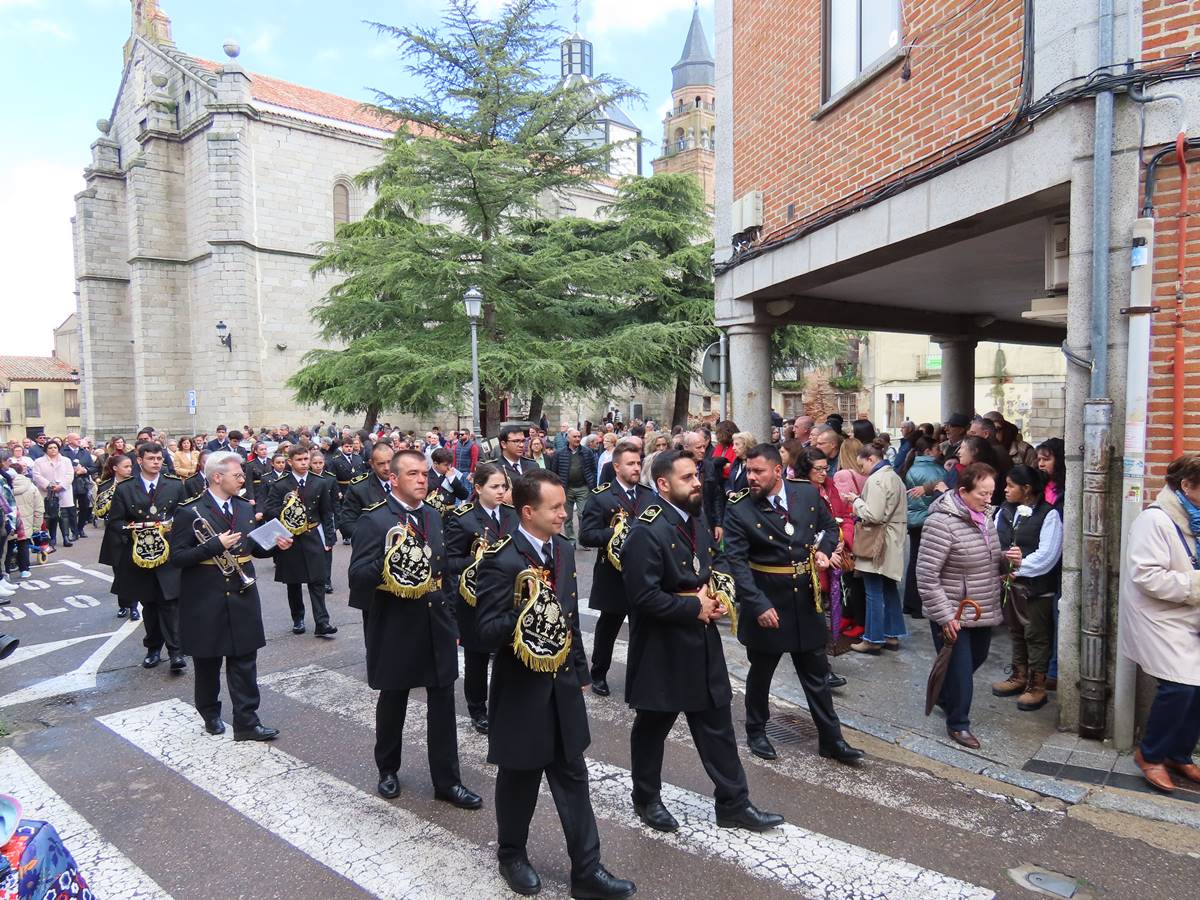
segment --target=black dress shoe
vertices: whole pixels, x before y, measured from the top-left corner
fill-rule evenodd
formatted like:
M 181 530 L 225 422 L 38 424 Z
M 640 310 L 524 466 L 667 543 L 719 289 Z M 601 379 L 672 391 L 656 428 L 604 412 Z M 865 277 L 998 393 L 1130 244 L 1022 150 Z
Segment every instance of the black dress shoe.
M 400 784 L 396 772 L 385 772 L 380 774 L 379 781 L 377 787 L 377 792 L 386 799 L 393 799 L 399 796 L 400 792 Z
M 119 618 L 126 618 L 130 612 L 128 608 L 123 607 L 118 609 L 117 616 Z
M 73 542 L 65 540 L 64 540 L 62 544 L 63 548 L 68 548 L 73 546 Z
M 217 735 L 224 734 L 226 730 L 226 725 L 219 717 L 214 719 L 205 721 L 204 726 L 205 731 L 211 735 Z
M 528 861 L 524 859 L 519 859 L 507 862 L 501 861 L 499 865 L 499 871 L 511 890 L 518 894 L 525 896 L 533 896 L 541 891 L 541 882 L 539 876 Z
M 292 633 L 297 635 L 305 633 L 306 627 L 304 619 L 293 619 Z
M 864 752 L 851 746 L 844 739 L 827 746 L 820 746 L 819 755 L 824 758 L 830 758 L 836 761 L 847 764 L 855 762 L 866 756 Z
M 348 538 L 343 538 L 342 543 L 345 546 L 350 546 L 352 541 Z
M 848 683 L 846 678 L 831 671 L 826 675 L 826 682 L 830 688 L 839 688 L 844 686 Z
M 607 898 L 623 898 L 631 896 L 636 893 L 636 885 L 631 881 L 617 878 L 610 873 L 601 865 L 597 865 L 596 869 L 588 877 L 578 880 L 572 879 L 571 886 L 571 896 L 577 900 L 607 900 Z
M 323 626 L 318 625 L 314 630 L 315 637 L 331 637 L 339 631 L 336 626 L 329 625 Z
M 258 724 L 252 729 L 244 731 L 235 731 L 234 738 L 235 741 L 256 741 L 263 742 L 273 740 L 278 737 L 280 733 L 279 729 L 273 728 Z
M 147 654 L 142 663 L 143 667 L 148 669 L 156 667 L 161 662 L 161 655 L 160 651 L 152 651 Z
M 181 674 L 186 668 L 186 660 L 182 654 L 172 654 L 170 657 L 170 671 L 175 674 Z
M 611 692 L 606 680 L 602 678 L 598 679 L 594 678 L 591 685 L 591 691 L 596 695 L 604 697 L 610 696 Z
M 472 716 L 472 724 L 475 730 L 480 734 L 487 735 L 489 731 L 489 722 L 486 715 L 480 715 L 478 716 Z
M 482 798 L 478 795 L 461 784 L 456 784 L 447 791 L 435 791 L 435 799 L 441 800 L 461 809 L 474 810 L 479 809 L 482 805 Z
M 767 760 L 775 760 L 777 757 L 777 753 L 771 743 L 764 734 L 756 734 L 747 736 L 747 744 L 752 753 L 758 757 Z
M 645 804 L 634 803 L 634 811 L 642 822 L 653 829 L 664 832 L 675 832 L 679 826 L 678 822 L 665 807 L 660 800 L 653 800 Z
M 717 817 L 717 823 L 719 827 L 728 828 L 740 828 L 758 832 L 765 831 L 783 824 L 784 820 L 783 816 L 776 814 L 762 812 L 749 803 L 745 808 L 736 813 L 724 815 L 718 812 Z
M 87 539 L 88 535 L 85 532 L 81 531 L 76 536 L 75 540 Z
M 141 614 L 139 609 L 135 607 L 130 610 L 129 617 L 131 621 L 141 621 Z
M 324 590 L 327 595 L 335 592 L 331 583 L 326 583 Z

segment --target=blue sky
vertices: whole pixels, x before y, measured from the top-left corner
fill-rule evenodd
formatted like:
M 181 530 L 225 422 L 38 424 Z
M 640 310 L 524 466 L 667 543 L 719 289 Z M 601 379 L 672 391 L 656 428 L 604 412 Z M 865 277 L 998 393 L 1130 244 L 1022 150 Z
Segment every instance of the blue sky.
M 96 120 L 109 115 L 121 73 L 122 47 L 129 33 L 130 0 L 0 0 L 0 83 L 5 86 L 2 106 L 7 140 L 0 142 L 0 267 L 6 274 L 1 288 L 0 354 L 49 354 L 53 329 L 74 309 L 74 284 L 69 219 L 74 211 L 73 195 L 83 188 L 82 170 L 89 160 Z M 446 6 L 442 0 L 268 0 L 161 0 L 160 6 L 171 19 L 176 46 L 193 55 L 221 60 L 221 44 L 232 37 L 242 45 L 240 61 L 246 68 L 349 97 L 369 99 L 369 88 L 378 87 L 396 95 L 416 90 L 393 49 L 362 21 L 435 24 Z M 645 174 L 661 143 L 661 118 L 670 97 L 670 66 L 679 59 L 694 0 L 584 0 L 580 4 L 580 30 L 595 43 L 595 70 L 617 75 L 645 94 L 645 105 L 628 104 L 626 110 L 651 142 L 644 148 Z M 712 0 L 701 0 L 700 9 L 712 45 Z M 562 0 L 558 20 L 570 30 L 574 3 Z M 504 0 L 479 0 L 481 12 L 493 12 Z

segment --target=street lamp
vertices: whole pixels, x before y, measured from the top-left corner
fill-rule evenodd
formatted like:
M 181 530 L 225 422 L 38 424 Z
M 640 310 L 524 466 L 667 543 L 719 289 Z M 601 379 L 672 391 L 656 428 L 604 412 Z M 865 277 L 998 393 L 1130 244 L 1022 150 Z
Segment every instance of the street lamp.
M 229 352 L 232 353 L 232 335 L 225 322 L 221 320 L 216 324 L 216 329 L 220 344 L 228 348 Z
M 483 295 L 477 286 L 472 285 L 464 294 L 463 299 L 465 310 L 471 325 L 472 388 L 472 414 L 473 432 L 477 439 L 482 439 L 480 427 L 480 397 L 477 328 L 482 309 Z

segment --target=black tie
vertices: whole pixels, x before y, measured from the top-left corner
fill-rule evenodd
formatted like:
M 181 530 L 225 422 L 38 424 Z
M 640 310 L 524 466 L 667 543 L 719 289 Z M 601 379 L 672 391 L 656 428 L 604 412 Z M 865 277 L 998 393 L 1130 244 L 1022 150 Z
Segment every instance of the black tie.
M 298 479 L 298 490 L 302 492 L 304 488 L 304 479 Z
M 224 515 L 229 521 L 232 525 L 233 518 L 233 514 L 230 502 L 229 500 L 226 500 L 223 506 L 223 511 Z
M 553 571 L 554 567 L 554 562 L 551 541 L 548 541 L 543 544 L 542 551 L 547 568 Z
M 153 502 L 155 496 L 156 490 L 156 483 L 151 483 L 149 486 L 147 491 L 149 499 Z
M 636 491 L 632 489 L 627 492 L 627 497 L 632 504 L 636 502 Z
M 491 517 L 496 525 L 498 532 L 500 528 L 500 518 L 498 508 L 491 513 Z
M 521 471 L 520 462 L 515 462 L 513 466 L 515 474 L 519 477 L 521 475 Z

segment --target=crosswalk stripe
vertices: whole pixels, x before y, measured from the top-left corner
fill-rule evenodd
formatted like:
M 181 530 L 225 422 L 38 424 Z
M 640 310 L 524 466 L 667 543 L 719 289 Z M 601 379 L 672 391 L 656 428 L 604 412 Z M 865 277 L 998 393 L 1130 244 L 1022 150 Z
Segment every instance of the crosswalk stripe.
M 45 820 L 54 826 L 95 896 L 112 900 L 170 900 L 170 896 L 139 867 L 108 842 L 74 809 L 69 805 L 11 748 L 0 748 L 0 788 L 21 800 L 24 818 Z
M 138 622 L 126 621 L 76 669 L 0 697 L 0 708 L 19 705 L 25 703 L 88 690 L 95 688 L 100 667 L 114 649 L 130 634 L 139 628 Z
M 666 843 L 685 852 L 733 864 L 755 878 L 765 880 L 809 896 L 871 898 L 894 900 L 980 900 L 994 896 L 990 890 L 790 824 L 765 834 L 717 828 L 712 798 L 664 783 L 663 800 L 680 821 L 680 831 L 670 835 L 644 828 L 634 815 L 630 801 L 631 775 L 626 769 L 589 758 L 593 806 L 598 818 L 640 830 L 647 838 Z M 368 729 L 374 729 L 374 694 L 358 679 L 314 665 L 265 677 L 262 682 L 291 699 L 343 716 Z M 487 739 L 472 730 L 468 717 L 459 716 L 459 750 L 464 760 L 481 771 L 490 771 L 486 763 Z M 424 739 L 423 717 L 418 713 L 423 703 L 412 696 L 405 735 L 413 741 Z
M 495 898 L 508 892 L 489 851 L 397 805 L 390 804 L 320 770 L 272 745 L 233 742 L 231 733 L 218 738 L 203 733 L 195 710 L 180 700 L 172 699 L 100 717 L 99 722 L 203 791 L 225 803 L 251 821 L 372 894 L 386 898 Z

